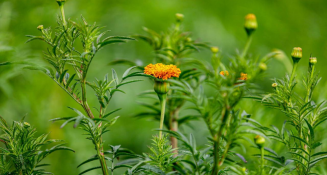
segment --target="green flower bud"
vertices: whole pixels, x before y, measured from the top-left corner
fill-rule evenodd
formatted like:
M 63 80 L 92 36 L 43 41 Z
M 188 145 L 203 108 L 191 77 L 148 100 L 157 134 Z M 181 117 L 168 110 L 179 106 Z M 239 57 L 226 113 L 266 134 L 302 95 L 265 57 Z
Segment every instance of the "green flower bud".
M 300 47 L 294 47 L 291 54 L 294 64 L 295 63 L 299 62 L 299 61 L 302 57 L 302 48 Z
M 309 60 L 309 64 L 311 65 L 315 65 L 317 62 L 317 58 L 315 57 L 310 57 Z
M 211 47 L 211 52 L 214 53 L 218 53 L 219 52 L 219 48 L 217 47 Z
M 175 15 L 176 19 L 177 22 L 181 22 L 183 20 L 184 16 L 184 15 L 180 13 L 176 13 Z
M 267 65 L 265 63 L 261 62 L 260 64 L 259 62 L 259 67 L 261 71 L 266 71 L 267 69 Z
M 254 137 L 254 141 L 256 145 L 260 148 L 262 148 L 264 146 L 265 142 L 265 138 L 259 135 L 258 135 Z
M 248 35 L 250 35 L 256 30 L 258 26 L 256 18 L 257 17 L 253 14 L 248 14 L 248 16 L 247 14 L 245 18 L 245 22 L 244 26 L 246 31 Z
M 40 25 L 36 28 L 41 31 L 44 29 L 44 26 L 42 25 Z
M 192 42 L 192 38 L 191 37 L 187 37 L 186 40 L 188 42 Z

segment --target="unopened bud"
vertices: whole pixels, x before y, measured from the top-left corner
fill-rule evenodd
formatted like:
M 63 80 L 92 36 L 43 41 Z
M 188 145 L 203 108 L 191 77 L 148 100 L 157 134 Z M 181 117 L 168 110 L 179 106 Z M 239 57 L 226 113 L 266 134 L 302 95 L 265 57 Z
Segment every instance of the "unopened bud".
M 187 37 L 186 40 L 188 42 L 192 42 L 192 38 L 191 37 Z
M 214 53 L 218 53 L 219 52 L 219 48 L 217 47 L 211 47 L 211 52 Z
M 275 88 L 279 85 L 277 83 L 273 83 L 272 86 L 274 88 Z
M 299 62 L 299 61 L 302 57 L 302 48 L 300 47 L 294 47 L 291 54 L 294 64 L 295 63 Z
M 183 20 L 184 16 L 184 15 L 180 13 L 176 13 L 175 15 L 176 19 L 177 22 L 181 22 Z
M 36 28 L 41 31 L 44 29 L 44 26 L 42 25 L 40 25 Z
M 248 35 L 250 35 L 256 30 L 258 26 L 256 18 L 257 17 L 253 14 L 248 14 L 247 16 L 246 14 L 245 20 L 245 24 L 244 26 L 246 31 Z
M 263 71 L 267 70 L 267 65 L 265 63 L 261 62 L 260 64 L 259 62 L 259 67 L 261 71 Z
M 264 146 L 265 142 L 265 138 L 259 135 L 258 135 L 254 137 L 254 141 L 256 145 L 260 148 L 262 148 Z
M 315 57 L 310 57 L 309 60 L 309 64 L 311 65 L 315 65 L 317 62 L 317 58 Z
M 24 122 L 24 127 L 27 127 L 25 128 L 30 127 L 30 124 L 28 122 Z

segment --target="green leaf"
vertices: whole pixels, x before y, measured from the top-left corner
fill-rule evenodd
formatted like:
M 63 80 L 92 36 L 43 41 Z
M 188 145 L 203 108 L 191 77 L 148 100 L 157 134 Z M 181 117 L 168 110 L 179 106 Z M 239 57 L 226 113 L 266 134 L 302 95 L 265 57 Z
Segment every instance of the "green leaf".
M 137 67 L 138 66 L 133 66 L 129 68 L 123 73 L 122 79 L 124 80 L 127 75 L 128 75 L 131 70 Z
M 89 162 L 91 162 L 95 160 L 98 160 L 98 156 L 94 157 L 88 159 L 84 161 L 80 164 L 76 167 L 78 168 L 83 165 Z
M 308 119 L 304 119 L 304 120 L 306 123 L 310 131 L 311 142 L 315 141 L 314 140 L 315 135 L 314 134 L 314 130 L 312 126 L 311 126 L 307 120 Z
M 129 84 L 135 82 L 144 81 L 142 80 L 130 80 L 132 81 L 128 81 L 123 83 L 118 84 L 117 87 L 118 88 L 124 85 Z
M 102 118 L 105 118 L 118 111 L 122 109 L 123 108 L 120 108 L 116 109 L 112 111 L 111 111 L 103 116 Z
M 112 70 L 112 77 L 115 83 L 116 87 L 116 89 L 119 83 L 119 79 L 115 70 L 113 68 Z
M 96 166 L 98 167 L 93 167 L 86 170 L 80 173 L 79 175 L 81 175 L 93 170 L 99 169 L 103 168 L 100 166 Z

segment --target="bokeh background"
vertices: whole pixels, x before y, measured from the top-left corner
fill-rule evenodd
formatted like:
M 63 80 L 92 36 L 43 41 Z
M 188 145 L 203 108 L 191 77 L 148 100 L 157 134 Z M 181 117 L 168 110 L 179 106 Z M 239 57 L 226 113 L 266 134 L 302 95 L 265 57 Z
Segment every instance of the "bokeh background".
M 293 47 L 298 46 L 303 47 L 303 58 L 300 63 L 299 77 L 305 75 L 310 54 L 318 58 L 317 69 L 323 77 L 314 95 L 314 99 L 320 101 L 327 98 L 326 89 L 327 71 L 326 67 L 327 49 L 327 0 L 276 0 L 272 1 L 244 0 L 221 1 L 213 0 L 121 0 L 117 1 L 109 0 L 69 0 L 65 7 L 66 17 L 77 20 L 82 14 L 89 23 L 97 22 L 97 24 L 111 30 L 110 35 L 122 35 L 145 34 L 142 29 L 143 25 L 159 32 L 169 28 L 174 22 L 176 13 L 184 13 L 183 29 L 192 32 L 193 38 L 219 47 L 225 59 L 242 49 L 245 42 L 246 36 L 243 26 L 245 14 L 255 13 L 259 24 L 250 51 L 257 56 L 262 56 L 273 49 L 279 49 L 289 55 Z M 70 125 L 60 130 L 60 123 L 49 122 L 51 118 L 70 116 L 75 114 L 67 106 L 78 108 L 77 104 L 50 79 L 45 75 L 37 71 L 23 70 L 10 66 L 0 68 L 0 115 L 10 122 L 21 118 L 26 115 L 26 121 L 38 129 L 39 133 L 50 132 L 50 137 L 65 140 L 68 146 L 74 149 L 77 153 L 63 152 L 55 153 L 45 160 L 52 165 L 47 169 L 58 175 L 72 175 L 83 171 L 87 166 L 76 169 L 77 165 L 94 154 L 94 149 L 91 143 L 82 135 L 82 131 L 74 128 Z M 27 39 L 25 35 L 38 35 L 37 25 L 42 24 L 46 27 L 55 27 L 59 10 L 55 0 L 32 0 L 27 1 L 17 0 L 0 0 L 0 62 L 30 59 L 34 62 L 44 64 L 42 53 L 46 48 L 45 44 L 39 41 L 24 43 Z M 138 153 L 147 152 L 158 123 L 147 119 L 139 119 L 131 117 L 144 109 L 139 106 L 137 102 L 143 100 L 137 97 L 138 93 L 152 88 L 151 82 L 146 80 L 123 88 L 127 94 L 119 94 L 113 99 L 109 111 L 122 106 L 123 110 L 118 113 L 121 117 L 104 138 L 106 147 L 110 144 L 115 145 L 121 145 Z M 92 82 L 95 78 L 102 78 L 106 74 L 111 74 L 111 67 L 108 63 L 117 59 L 139 60 L 145 65 L 153 61 L 154 54 L 150 46 L 141 41 L 133 41 L 122 45 L 112 45 L 100 51 L 91 66 L 88 80 Z M 259 103 L 251 102 L 244 100 L 241 106 L 257 120 L 266 126 L 274 125 L 280 127 L 286 118 L 283 114 L 273 110 L 265 108 Z M 266 77 L 257 84 L 266 91 L 270 91 L 273 77 L 283 77 L 289 70 L 289 58 L 274 59 L 269 62 Z M 194 133 L 199 146 L 206 144 L 208 134 L 203 122 L 199 120 L 191 123 L 181 130 Z M 191 56 L 199 59 L 210 60 L 210 50 L 203 50 Z M 320 133 L 316 134 L 325 144 L 318 149 L 327 150 L 326 130 L 322 126 Z M 269 145 L 281 154 L 285 152 L 282 146 L 268 141 Z M 96 97 L 90 92 L 89 97 L 91 107 L 97 105 Z M 248 158 L 257 151 L 250 147 L 244 154 Z M 120 76 L 127 66 L 114 66 Z M 327 169 L 325 161 L 319 167 L 321 174 L 325 174 L 324 169 Z M 255 162 L 249 161 L 248 166 L 255 167 Z M 88 174 L 100 174 L 95 171 Z

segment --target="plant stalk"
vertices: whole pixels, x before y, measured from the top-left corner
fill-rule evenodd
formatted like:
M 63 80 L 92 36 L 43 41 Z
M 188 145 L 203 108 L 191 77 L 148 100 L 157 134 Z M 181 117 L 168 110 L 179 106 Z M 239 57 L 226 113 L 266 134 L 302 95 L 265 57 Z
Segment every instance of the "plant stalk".
M 62 17 L 63 22 L 65 29 L 67 26 L 67 25 L 65 17 L 64 9 L 64 5 L 60 5 L 60 9 Z
M 105 161 L 104 155 L 102 151 L 103 150 L 102 147 L 100 149 L 100 145 L 97 145 L 97 152 L 100 162 L 102 170 L 103 175 L 109 175 L 109 173 L 106 163 L 106 159 Z
M 252 41 L 252 35 L 249 35 L 246 42 L 244 49 L 242 53 L 241 58 L 244 60 L 250 46 Z
M 161 140 L 162 136 L 162 132 L 164 121 L 165 110 L 166 100 L 166 96 L 164 96 L 164 97 L 160 99 L 161 103 L 161 110 L 160 125 L 159 137 Z
M 264 147 L 262 146 L 260 150 L 261 150 L 261 163 L 260 174 L 263 175 L 264 173 Z
M 179 113 L 179 108 L 173 111 L 172 112 L 170 116 L 170 130 L 175 132 L 178 131 L 178 119 L 177 121 Z M 178 152 L 177 147 L 178 149 L 178 141 L 175 137 L 171 136 L 170 139 L 172 147 L 172 149 L 174 149 L 173 153 L 176 154 L 173 156 L 177 156 Z

